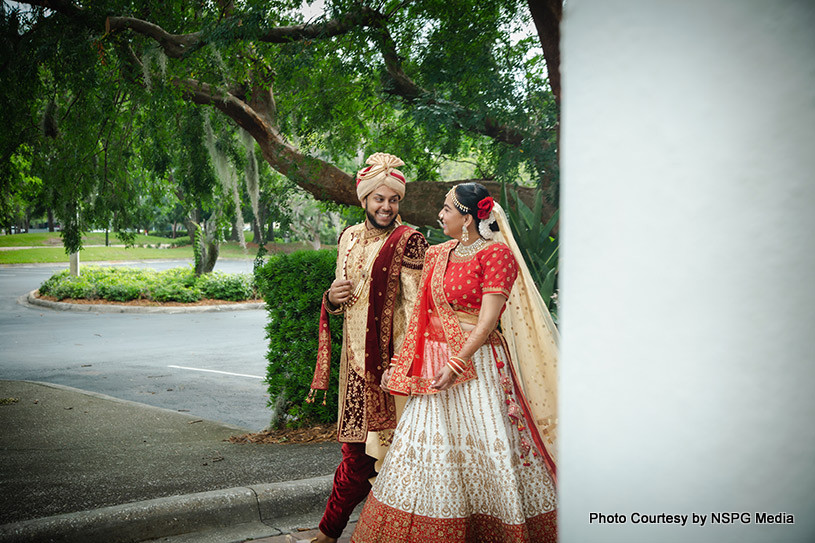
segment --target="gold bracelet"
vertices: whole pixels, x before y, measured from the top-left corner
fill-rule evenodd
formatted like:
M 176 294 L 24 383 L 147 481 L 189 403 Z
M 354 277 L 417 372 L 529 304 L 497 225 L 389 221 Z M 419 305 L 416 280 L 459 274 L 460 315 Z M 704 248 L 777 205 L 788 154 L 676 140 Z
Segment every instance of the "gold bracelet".
M 449 361 L 447 364 L 447 365 L 457 377 L 461 375 L 462 371 L 461 370 L 457 370 L 455 365 L 451 362 L 453 361 Z

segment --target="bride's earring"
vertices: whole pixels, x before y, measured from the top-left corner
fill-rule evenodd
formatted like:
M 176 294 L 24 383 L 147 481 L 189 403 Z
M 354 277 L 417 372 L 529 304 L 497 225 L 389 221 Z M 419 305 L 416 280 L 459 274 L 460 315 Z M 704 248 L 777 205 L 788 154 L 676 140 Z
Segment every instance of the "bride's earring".
M 461 243 L 464 244 L 469 240 L 469 236 L 468 231 L 466 225 L 463 225 L 462 228 Z

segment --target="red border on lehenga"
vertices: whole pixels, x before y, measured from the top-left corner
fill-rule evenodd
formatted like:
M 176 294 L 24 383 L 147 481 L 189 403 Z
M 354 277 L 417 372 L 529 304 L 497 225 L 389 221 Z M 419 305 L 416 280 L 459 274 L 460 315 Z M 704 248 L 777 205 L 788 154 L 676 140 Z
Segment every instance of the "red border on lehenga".
M 557 543 L 557 511 L 553 510 L 527 519 L 524 524 L 517 525 L 504 523 L 499 519 L 488 515 L 478 514 L 465 518 L 441 519 L 408 513 L 394 508 L 380 502 L 370 493 L 365 504 L 363 513 L 351 538 L 352 543 L 439 543 L 462 542 L 495 543 Z

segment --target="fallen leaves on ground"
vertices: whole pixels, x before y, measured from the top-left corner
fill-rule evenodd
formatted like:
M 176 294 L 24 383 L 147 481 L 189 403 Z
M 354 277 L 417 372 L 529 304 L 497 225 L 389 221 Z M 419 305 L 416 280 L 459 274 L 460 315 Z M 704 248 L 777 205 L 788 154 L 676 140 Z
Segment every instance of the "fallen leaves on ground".
M 273 430 L 256 433 L 250 433 L 230 437 L 228 442 L 243 444 L 250 443 L 275 444 L 316 443 L 330 441 L 334 441 L 337 439 L 336 426 L 332 425 L 320 425 L 302 428 Z

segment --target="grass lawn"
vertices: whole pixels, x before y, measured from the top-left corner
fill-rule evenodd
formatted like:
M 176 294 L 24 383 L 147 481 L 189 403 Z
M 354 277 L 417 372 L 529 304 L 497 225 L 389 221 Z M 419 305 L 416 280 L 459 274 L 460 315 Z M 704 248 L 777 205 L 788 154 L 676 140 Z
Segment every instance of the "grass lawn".
M 0 250 L 0 264 L 45 263 L 67 263 L 70 259 L 65 253 L 60 236 L 54 233 L 36 233 L 34 234 L 17 234 L 9 236 L 0 236 L 0 247 L 38 247 L 31 249 Z M 189 245 L 181 247 L 160 249 L 134 246 L 129 248 L 119 247 L 85 247 L 80 254 L 80 262 L 155 260 L 164 259 L 193 259 L 192 247 Z M 237 242 L 225 242 L 220 245 L 219 258 L 228 258 L 253 260 L 257 253 L 257 246 L 249 246 L 245 251 Z M 289 253 L 296 250 L 311 249 L 311 245 L 304 242 L 266 244 L 270 253 L 279 252 Z M 137 237 L 136 244 L 152 245 L 170 243 L 169 239 L 142 235 Z M 104 244 L 104 234 L 90 233 L 85 239 L 85 245 L 96 245 L 96 236 L 101 236 L 101 244 Z M 116 242 L 111 235 L 111 244 Z
M 136 247 L 129 248 L 119 247 L 89 247 L 80 251 L 80 262 L 105 261 L 117 261 L 163 259 L 192 259 L 193 255 L 191 246 L 171 249 L 152 249 Z M 66 254 L 63 247 L 45 247 L 33 249 L 5 250 L 0 252 L 0 264 L 39 263 L 55 263 L 68 262 L 70 258 Z
M 35 233 L 6 235 L 0 235 L 0 247 L 62 247 L 62 239 L 59 232 L 39 232 Z M 138 234 L 135 240 L 135 245 L 146 245 L 169 244 L 175 240 L 168 238 Z M 83 245 L 105 245 L 105 234 L 102 232 L 91 232 L 83 235 Z M 108 235 L 110 245 L 120 245 L 124 243 L 112 233 Z

